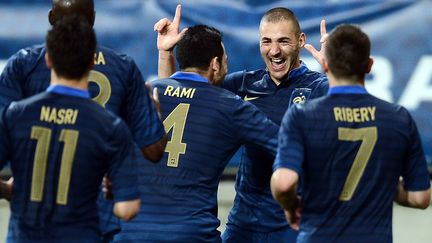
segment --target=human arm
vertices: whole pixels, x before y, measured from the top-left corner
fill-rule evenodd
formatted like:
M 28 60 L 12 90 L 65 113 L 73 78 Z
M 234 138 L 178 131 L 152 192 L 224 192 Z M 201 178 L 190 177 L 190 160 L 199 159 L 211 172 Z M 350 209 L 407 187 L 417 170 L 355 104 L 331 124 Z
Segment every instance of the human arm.
M 426 209 L 429 206 L 431 194 L 430 196 L 430 189 L 419 191 L 409 191 L 404 188 L 403 182 L 401 179 L 398 183 L 396 194 L 394 200 L 397 203 L 402 206 L 416 208 L 422 209 Z
M 297 106 L 295 105 L 286 112 L 282 121 L 278 137 L 278 148 L 273 168 L 274 172 L 271 178 L 271 188 L 272 194 L 275 199 L 280 205 L 284 209 L 285 215 L 291 227 L 296 230 L 299 230 L 301 207 L 297 189 L 299 182 L 299 177 L 304 159 L 304 143 L 302 133 L 302 128 L 297 121 L 304 121 L 298 116 Z
M 157 162 L 162 158 L 167 141 L 167 139 L 163 125 L 160 119 L 160 106 L 158 100 L 152 100 L 152 98 L 139 70 L 133 62 L 127 100 L 127 117 L 125 120 L 128 125 L 136 143 L 137 143 L 144 157 L 152 162 Z M 154 98 L 158 98 L 156 95 Z
M 0 180 L 0 199 L 5 199 L 9 201 L 10 201 L 12 196 L 13 182 L 13 177 L 10 178 L 10 179 L 6 181 L 7 180 Z
M 245 102 L 238 96 L 236 96 L 236 102 L 230 106 L 234 107 L 230 123 L 234 124 L 233 129 L 231 132 L 235 137 L 239 139 L 241 144 L 249 144 L 257 146 L 261 148 L 274 156 L 276 154 L 277 144 L 277 136 L 279 127 L 272 121 L 261 111 L 255 106 L 249 102 Z
M 279 168 L 273 172 L 271 179 L 271 190 L 273 197 L 280 205 L 283 209 L 287 220 L 291 227 L 295 230 L 299 230 L 300 216 L 300 200 L 297 194 L 297 187 L 299 178 L 298 173 L 294 171 L 286 168 Z
M 409 149 L 407 152 L 407 156 L 403 164 L 401 177 L 398 182 L 394 201 L 403 206 L 423 209 L 427 208 L 430 202 L 430 180 L 427 165 L 416 124 L 406 109 L 401 108 L 401 117 L 405 116 L 408 117 L 408 124 L 409 134 L 407 134 L 409 139 L 408 143 Z
M 134 200 L 116 202 L 113 209 L 114 215 L 123 220 L 128 221 L 132 219 L 138 214 L 140 207 L 141 203 L 141 199 L 136 199 Z
M 319 51 L 315 49 L 315 47 L 310 44 L 307 44 L 304 46 L 311 54 L 321 66 L 322 68 L 325 56 L 325 52 L 326 42 L 328 35 L 326 29 L 326 25 L 325 20 L 321 20 L 320 27 L 321 39 L 320 37 L 321 48 Z
M 13 151 L 11 150 L 10 145 L 7 122 L 7 108 L 2 108 L 4 109 L 0 109 L 0 134 L 3 134 L 0 138 L 0 171 L 6 164 L 6 160 L 7 162 L 10 158 L 10 151 Z M 12 177 L 8 180 L 0 180 L 0 199 L 5 199 L 9 201 L 10 201 L 12 196 L 13 182 L 13 177 Z
M 158 78 L 166 78 L 173 74 L 176 70 L 175 66 L 173 50 L 178 41 L 182 38 L 184 34 L 187 29 L 185 27 L 180 33 L 179 30 L 181 15 L 181 5 L 178 3 L 173 21 L 166 18 L 159 20 L 154 26 L 154 31 L 158 32 L 157 43 L 157 47 L 159 52 L 158 69 Z
M 108 142 L 109 145 L 107 153 L 109 160 L 105 182 L 107 182 L 111 190 L 114 203 L 113 210 L 114 215 L 124 220 L 130 220 L 139 212 L 140 204 L 140 196 L 138 188 L 138 174 L 137 167 L 140 162 L 140 153 L 139 149 L 133 141 L 129 131 L 127 127 L 121 119 L 115 119 L 113 130 Z

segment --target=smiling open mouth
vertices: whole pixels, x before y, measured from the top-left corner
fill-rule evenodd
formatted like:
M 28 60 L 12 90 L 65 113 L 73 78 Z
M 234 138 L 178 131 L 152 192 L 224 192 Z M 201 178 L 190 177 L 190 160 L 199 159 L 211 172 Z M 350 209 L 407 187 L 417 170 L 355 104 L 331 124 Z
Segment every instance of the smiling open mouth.
M 273 70 L 274 69 L 276 71 L 280 71 L 284 69 L 286 64 L 286 59 L 280 58 L 270 58 L 270 62 Z

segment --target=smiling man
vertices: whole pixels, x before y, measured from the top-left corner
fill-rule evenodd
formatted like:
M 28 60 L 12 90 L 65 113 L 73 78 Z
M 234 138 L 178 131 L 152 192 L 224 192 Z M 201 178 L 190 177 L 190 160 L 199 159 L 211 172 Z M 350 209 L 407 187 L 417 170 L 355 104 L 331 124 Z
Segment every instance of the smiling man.
M 243 71 L 232 73 L 225 78 L 223 87 L 239 95 L 256 106 L 277 124 L 281 123 L 283 115 L 289 106 L 295 103 L 303 103 L 309 100 L 323 95 L 327 92 L 328 86 L 327 78 L 322 74 L 309 70 L 300 59 L 300 51 L 305 46 L 306 38 L 305 33 L 301 32 L 300 26 L 293 12 L 285 8 L 274 8 L 265 13 L 261 20 L 259 29 L 260 35 L 260 52 L 266 68 L 253 71 Z M 279 205 L 272 199 L 269 185 L 274 157 L 256 146 L 247 145 L 244 149 L 242 159 L 236 179 L 236 194 L 234 203 L 229 215 L 227 226 L 222 238 L 226 242 L 295 242 L 297 234 L 290 228 L 285 219 L 284 214 Z

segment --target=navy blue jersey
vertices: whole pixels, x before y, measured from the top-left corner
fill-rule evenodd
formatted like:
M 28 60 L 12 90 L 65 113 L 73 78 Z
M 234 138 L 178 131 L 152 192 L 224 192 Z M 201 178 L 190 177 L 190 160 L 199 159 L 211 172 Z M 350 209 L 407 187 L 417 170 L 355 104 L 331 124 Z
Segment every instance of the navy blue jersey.
M 272 164 L 274 160 L 274 156 L 253 145 L 246 145 L 244 149 L 244 153 L 242 157 L 236 179 L 236 195 L 233 207 L 228 218 L 228 225 L 233 224 L 244 229 L 261 232 L 269 232 L 277 230 L 284 226 L 288 226 L 282 210 L 277 202 L 272 197 L 269 184 L 272 172 Z M 272 80 L 266 70 L 261 70 L 250 72 L 243 71 L 231 74 L 226 77 L 224 83 L 224 87 L 242 97 L 243 99 L 252 103 L 268 116 L 272 121 L 279 125 L 285 112 L 289 106 L 295 103 L 302 103 L 306 101 L 326 94 L 328 87 L 327 77 L 319 73 L 311 71 L 302 63 L 301 67 L 293 70 L 289 73 L 289 77 L 278 86 Z
M 127 124 L 136 143 L 140 149 L 154 143 L 160 139 L 164 133 L 163 125 L 159 119 L 147 92 L 141 73 L 132 59 L 125 55 L 120 55 L 108 48 L 99 46 L 95 54 L 95 62 L 94 70 L 91 71 L 89 79 L 89 89 L 91 96 L 97 102 L 102 105 L 108 110 L 121 117 Z M 0 108 L 14 101 L 19 100 L 44 91 L 49 86 L 50 78 L 50 71 L 46 66 L 44 58 L 46 51 L 44 45 L 40 45 L 23 49 L 10 58 L 0 77 Z M 112 215 L 112 203 L 103 199 L 102 193 L 101 196 L 101 226 L 103 231 L 118 230 L 119 226 L 116 217 Z M 140 165 L 147 161 L 139 161 Z
M 401 175 L 405 181 L 405 189 L 411 191 L 427 190 L 430 186 L 427 167 L 418 132 L 415 123 L 406 109 L 400 106 L 388 103 L 368 94 L 361 86 L 331 88 L 330 95 L 312 101 L 306 104 L 293 107 L 285 115 L 280 129 L 278 154 L 273 168 L 288 168 L 298 173 L 302 170 L 303 179 L 302 206 L 302 216 L 298 242 L 392 242 L 392 207 L 398 181 Z
M 216 230 L 220 223 L 217 217 L 217 188 L 224 169 L 229 160 L 241 144 L 252 144 L 260 146 L 270 154 L 274 154 L 276 147 L 278 127 L 254 106 L 228 91 L 221 88 L 210 85 L 207 80 L 196 74 L 178 72 L 169 79 L 163 79 L 152 82 L 152 86 L 158 89 L 165 129 L 169 138 L 164 157 L 159 164 L 149 165 L 144 170 L 140 171 L 140 191 L 142 191 L 142 204 L 140 213 L 134 220 L 123 224 L 122 229 L 116 240 L 121 241 L 148 242 L 220 242 L 220 232 Z
M 114 201 L 125 201 L 139 198 L 136 176 L 129 171 L 136 171 L 132 166 L 134 144 L 127 127 L 121 119 L 109 113 L 99 105 L 90 100 L 88 92 L 59 86 L 51 86 L 48 91 L 20 101 L 11 103 L 9 107 L 4 109 L 0 118 L 0 169 L 10 160 L 14 181 L 14 185 L 11 203 L 11 217 L 8 240 L 30 242 L 72 242 L 88 240 L 84 242 L 100 242 L 97 206 L 96 202 L 102 178 L 106 173 L 113 183 Z

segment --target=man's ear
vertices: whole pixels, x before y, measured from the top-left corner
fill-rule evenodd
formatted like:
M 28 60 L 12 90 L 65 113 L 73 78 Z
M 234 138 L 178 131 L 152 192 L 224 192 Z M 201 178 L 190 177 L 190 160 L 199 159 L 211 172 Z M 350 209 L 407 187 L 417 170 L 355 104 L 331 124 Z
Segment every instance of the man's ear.
M 93 14 L 91 18 L 91 25 L 93 28 L 95 21 L 96 15 L 96 11 L 93 11 Z
M 45 59 L 46 67 L 47 65 L 48 69 L 52 69 L 53 65 L 52 66 L 52 62 L 48 54 L 49 53 L 45 53 Z
M 367 68 L 366 73 L 370 73 L 371 69 L 373 65 L 374 61 L 372 57 L 369 57 L 369 60 Z
M 51 9 L 48 14 L 48 18 L 49 22 L 52 26 L 54 25 L 55 21 L 54 15 L 52 9 Z
M 301 32 L 299 39 L 299 44 L 302 49 L 306 43 L 306 34 L 303 32 Z
M 323 65 L 322 66 L 324 73 L 328 73 L 329 69 L 329 67 L 328 63 L 326 59 L 323 59 Z
M 210 66 L 211 70 L 217 72 L 221 69 L 221 65 L 218 59 L 218 57 L 214 57 L 214 59 L 213 57 L 210 63 Z

